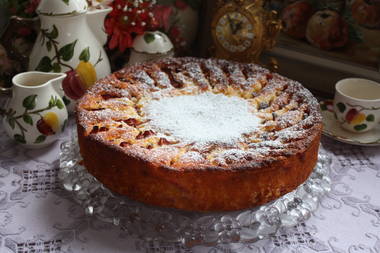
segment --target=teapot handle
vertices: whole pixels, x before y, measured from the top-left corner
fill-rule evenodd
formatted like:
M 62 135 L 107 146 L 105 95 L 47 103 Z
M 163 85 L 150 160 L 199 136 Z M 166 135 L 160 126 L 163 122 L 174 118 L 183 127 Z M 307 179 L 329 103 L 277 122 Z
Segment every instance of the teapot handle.
M 39 21 L 39 17 L 33 18 L 26 18 L 15 16 L 11 16 L 10 19 L 9 23 L 2 37 L 2 43 L 4 47 L 9 55 L 10 58 L 15 60 L 21 62 L 22 66 L 26 69 L 28 64 L 28 55 L 23 54 L 23 53 L 18 51 L 18 50 L 15 46 L 15 42 L 18 37 L 21 37 L 19 36 L 15 36 L 15 31 L 17 31 L 19 27 L 32 26 L 33 28 L 37 27 L 34 25 Z

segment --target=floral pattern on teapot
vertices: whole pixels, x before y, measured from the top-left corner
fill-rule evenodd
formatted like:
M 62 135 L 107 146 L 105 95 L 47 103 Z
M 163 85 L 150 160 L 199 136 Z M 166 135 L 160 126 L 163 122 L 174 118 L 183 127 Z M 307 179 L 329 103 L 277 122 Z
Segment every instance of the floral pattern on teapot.
M 108 7 L 92 10 L 88 8 L 87 0 L 58 0 L 54 1 L 46 0 L 41 0 L 37 12 L 40 19 L 40 30 L 37 41 L 34 46 L 29 58 L 28 70 L 32 71 L 36 70 L 46 72 L 65 72 L 67 76 L 58 92 L 62 97 L 70 112 L 74 111 L 74 103 L 69 102 L 77 99 L 83 95 L 85 91 L 99 79 L 109 75 L 111 71 L 109 61 L 103 46 L 107 39 L 104 29 L 104 20 L 106 16 L 112 9 Z
M 83 49 L 79 55 L 79 62 L 75 68 L 66 63 L 72 59 L 77 41 L 77 39 L 59 48 L 59 42 L 56 40 L 59 35 L 59 31 L 54 24 L 51 30 L 45 29 L 41 29 L 41 46 L 45 46 L 48 52 L 54 51 L 53 57 L 43 56 L 39 62 L 36 68 L 37 71 L 50 72 L 61 72 L 63 67 L 68 68 L 67 75 L 62 84 L 62 87 L 66 96 L 74 100 L 79 99 L 89 87 L 93 85 L 97 79 L 97 75 L 95 67 L 103 60 L 101 51 L 100 50 L 99 55 L 94 65 L 90 61 L 91 55 L 89 46 Z M 66 104 L 70 103 L 70 100 L 65 99 Z

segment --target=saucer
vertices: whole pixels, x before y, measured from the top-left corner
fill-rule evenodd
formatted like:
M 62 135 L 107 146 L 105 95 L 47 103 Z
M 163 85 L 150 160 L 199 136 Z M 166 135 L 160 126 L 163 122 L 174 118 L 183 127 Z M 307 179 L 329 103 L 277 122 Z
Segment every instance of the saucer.
M 354 145 L 367 146 L 380 146 L 380 123 L 373 129 L 367 132 L 361 134 L 350 132 L 342 128 L 336 118 L 333 109 L 333 104 L 332 100 L 326 100 L 320 102 L 321 112 L 323 119 L 323 126 L 324 124 L 323 134 L 338 141 Z

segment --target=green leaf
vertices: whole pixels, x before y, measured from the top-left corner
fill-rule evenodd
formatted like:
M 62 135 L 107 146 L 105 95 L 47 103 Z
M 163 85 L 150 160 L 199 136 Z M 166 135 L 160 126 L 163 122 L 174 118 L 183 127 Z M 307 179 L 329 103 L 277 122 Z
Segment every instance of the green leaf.
M 30 110 L 34 109 L 36 105 L 36 101 L 37 95 L 29 95 L 31 96 L 27 96 L 23 101 L 23 107 L 29 110 Z
M 346 110 L 346 106 L 342 103 L 340 102 L 335 105 L 337 106 L 339 111 L 342 113 Z
M 33 121 L 32 117 L 28 114 L 24 114 L 26 115 L 23 115 L 23 119 L 25 123 L 32 125 L 33 125 Z
M 79 57 L 79 60 L 83 61 L 88 62 L 90 58 L 90 54 L 89 47 L 88 47 L 84 49 L 83 49 Z
M 53 67 L 53 71 L 57 73 L 61 72 L 61 68 L 60 64 L 56 62 L 57 63 L 54 63 L 52 67 Z
M 49 105 L 47 105 L 51 108 L 55 106 L 56 104 L 56 100 L 52 95 L 49 101 Z
M 56 100 L 56 105 L 58 109 L 63 109 L 64 107 L 64 106 L 63 102 L 59 99 Z
M 357 131 L 361 131 L 367 128 L 367 125 L 365 124 L 362 124 L 354 126 L 354 129 Z
M 69 0 L 61 0 L 67 5 L 69 5 Z
M 46 137 L 45 135 L 39 135 L 34 142 L 36 144 L 41 143 L 45 141 Z
M 65 105 L 67 106 L 72 102 L 65 96 L 63 96 L 62 99 Z
M 54 25 L 53 24 L 53 28 L 51 32 L 47 34 L 49 35 L 48 36 L 52 39 L 56 39 L 58 36 L 58 30 L 56 26 Z
M 375 120 L 375 116 L 373 114 L 369 114 L 366 118 L 366 120 L 370 122 L 374 122 Z
M 52 48 L 52 46 L 51 41 L 47 41 L 46 46 L 48 51 L 50 52 Z
M 155 39 L 155 35 L 151 33 L 147 33 L 144 35 L 144 39 L 146 43 L 150 43 L 154 41 Z
M 77 40 L 74 41 L 74 42 L 67 44 L 61 48 L 59 50 L 59 54 L 62 58 L 62 60 L 67 61 L 68 61 L 73 57 L 75 45 L 76 45 Z
M 50 72 L 52 69 L 51 60 L 48 56 L 44 56 L 40 61 L 38 65 L 35 70 L 40 71 L 46 72 Z
M 8 123 L 13 130 L 15 127 L 15 120 L 12 118 L 8 118 Z
M 14 138 L 17 142 L 25 144 L 26 142 L 24 136 L 23 136 L 19 134 L 15 134 L 14 137 Z

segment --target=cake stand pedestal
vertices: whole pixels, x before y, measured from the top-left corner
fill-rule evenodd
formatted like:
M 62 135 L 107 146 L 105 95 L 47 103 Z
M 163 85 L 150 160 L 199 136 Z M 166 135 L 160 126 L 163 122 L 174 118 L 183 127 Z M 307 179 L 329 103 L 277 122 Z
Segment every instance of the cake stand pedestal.
M 329 176 L 331 163 L 331 159 L 321 146 L 318 161 L 313 171 L 307 180 L 295 190 L 283 196 L 276 200 L 256 208 L 230 212 L 215 212 L 209 213 L 189 212 L 146 205 L 129 199 L 114 193 L 109 190 L 98 181 L 79 163 L 81 159 L 76 134 L 72 139 L 61 144 L 59 177 L 65 190 L 69 191 L 76 202 L 83 207 L 87 214 L 103 221 L 119 226 L 130 234 L 146 241 L 158 241 L 180 243 L 187 247 L 202 245 L 212 246 L 223 243 L 251 243 L 274 234 L 280 227 L 290 227 L 307 220 L 318 207 L 319 200 L 330 190 L 331 181 Z

